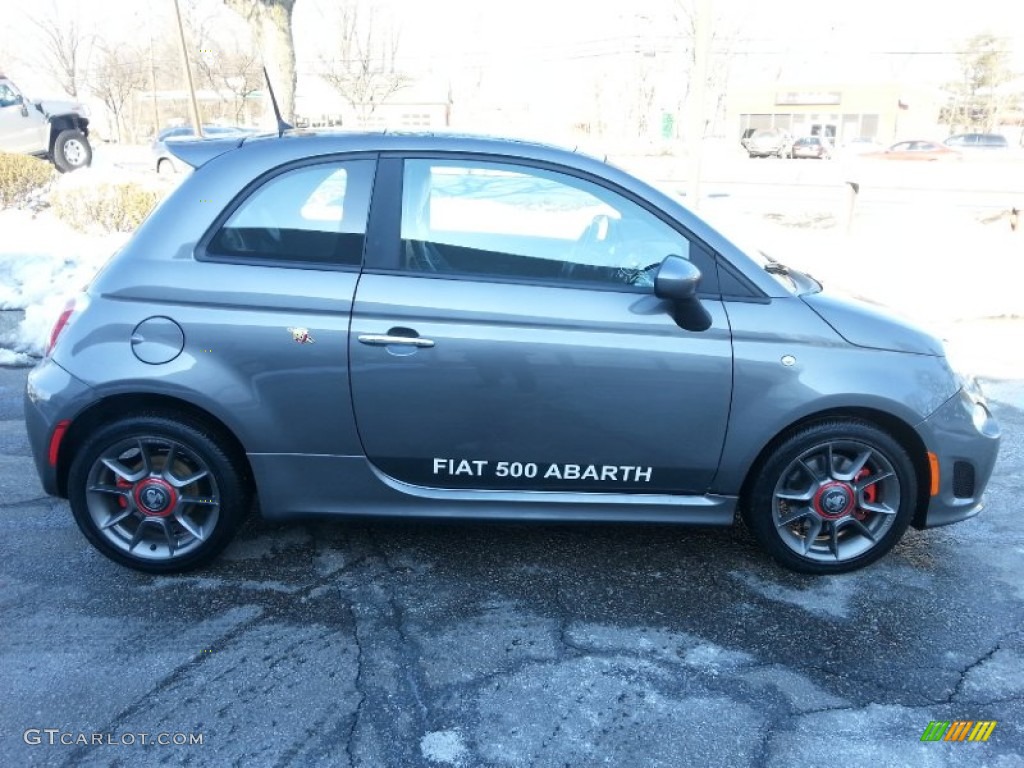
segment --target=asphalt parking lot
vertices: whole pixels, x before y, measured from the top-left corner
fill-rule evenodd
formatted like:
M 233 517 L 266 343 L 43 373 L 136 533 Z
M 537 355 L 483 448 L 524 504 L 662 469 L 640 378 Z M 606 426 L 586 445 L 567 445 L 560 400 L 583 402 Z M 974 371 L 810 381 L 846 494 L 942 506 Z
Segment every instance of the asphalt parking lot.
M 985 382 L 1004 431 L 1003 449 L 982 515 L 966 524 L 908 536 L 892 555 L 866 570 L 842 577 L 812 578 L 790 574 L 769 563 L 743 531 L 629 526 L 343 523 L 272 526 L 253 520 L 214 567 L 184 577 L 150 577 L 117 566 L 95 553 L 78 531 L 64 502 L 43 496 L 32 467 L 20 410 L 26 369 L 0 368 L 0 680 L 0 765 L 617 766 L 1024 766 L 1024 528 L 1019 524 L 1024 487 L 1024 382 Z M 996 721 L 987 743 L 920 741 L 930 721 Z

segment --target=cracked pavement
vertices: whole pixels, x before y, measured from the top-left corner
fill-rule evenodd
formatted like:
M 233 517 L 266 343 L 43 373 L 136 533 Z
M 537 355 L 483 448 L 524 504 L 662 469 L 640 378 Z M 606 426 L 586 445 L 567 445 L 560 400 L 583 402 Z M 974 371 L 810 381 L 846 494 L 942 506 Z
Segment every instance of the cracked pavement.
M 742 530 L 632 526 L 360 522 L 272 525 L 252 518 L 223 557 L 208 569 L 183 576 L 152 577 L 121 568 L 94 552 L 79 533 L 64 502 L 44 496 L 33 471 L 20 412 L 26 369 L 0 369 L 0 617 L 0 726 L 0 765 L 383 766 L 836 766 L 1024 766 L 1024 530 L 1018 521 L 1024 488 L 1024 382 L 985 382 L 1004 431 L 1003 448 L 982 515 L 967 523 L 923 533 L 911 531 L 890 557 L 862 571 L 832 579 L 789 574 L 766 559 Z M 25 743 L 24 730 L 52 728 L 68 734 L 203 734 L 202 746 L 55 745 Z M 998 720 L 988 743 L 922 743 L 919 738 L 930 720 Z

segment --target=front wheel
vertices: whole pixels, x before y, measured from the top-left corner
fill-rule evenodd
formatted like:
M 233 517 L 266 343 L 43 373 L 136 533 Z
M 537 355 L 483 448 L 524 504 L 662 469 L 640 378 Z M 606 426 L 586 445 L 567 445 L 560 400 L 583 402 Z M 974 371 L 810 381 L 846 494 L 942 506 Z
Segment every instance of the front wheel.
M 90 165 L 92 158 L 92 149 L 84 133 L 76 129 L 68 129 L 59 133 L 54 143 L 53 154 L 54 165 L 62 172 L 70 172 Z
M 784 566 L 802 573 L 824 574 L 848 572 L 870 564 L 888 552 L 903 535 L 912 517 L 917 495 L 917 479 L 912 462 L 903 447 L 889 434 L 866 422 L 850 421 L 820 423 L 800 430 L 779 444 L 760 466 L 744 505 L 744 520 L 764 549 Z
M 160 415 L 140 415 L 116 421 L 94 432 L 77 451 L 68 475 L 69 502 L 76 521 L 86 538 L 109 559 L 138 570 L 151 573 L 181 572 L 206 564 L 222 551 L 248 511 L 251 498 L 241 458 L 235 456 L 216 435 L 199 424 Z

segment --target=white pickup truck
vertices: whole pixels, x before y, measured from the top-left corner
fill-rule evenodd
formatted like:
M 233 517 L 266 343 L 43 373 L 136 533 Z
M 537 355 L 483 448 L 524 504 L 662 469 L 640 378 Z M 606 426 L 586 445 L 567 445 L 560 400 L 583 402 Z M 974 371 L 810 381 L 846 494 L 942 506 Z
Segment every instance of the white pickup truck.
M 24 96 L 11 80 L 0 73 L 0 151 L 33 155 L 47 158 L 63 173 L 90 165 L 92 158 L 92 150 L 88 140 L 88 120 L 82 105 L 66 101 L 35 101 Z

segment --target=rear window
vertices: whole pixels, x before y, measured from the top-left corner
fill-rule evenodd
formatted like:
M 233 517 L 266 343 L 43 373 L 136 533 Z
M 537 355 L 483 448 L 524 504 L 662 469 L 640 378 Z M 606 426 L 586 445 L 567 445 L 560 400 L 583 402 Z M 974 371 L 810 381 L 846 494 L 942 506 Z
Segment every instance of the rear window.
M 357 266 L 361 264 L 372 179 L 375 162 L 371 160 L 354 160 L 305 166 L 288 171 L 273 177 L 255 190 L 233 211 L 214 236 L 207 249 L 207 254 L 216 257 L 305 265 L 340 266 Z
M 1001 135 L 987 134 L 979 136 L 979 144 L 992 147 L 1007 147 L 1008 143 L 1005 137 Z

